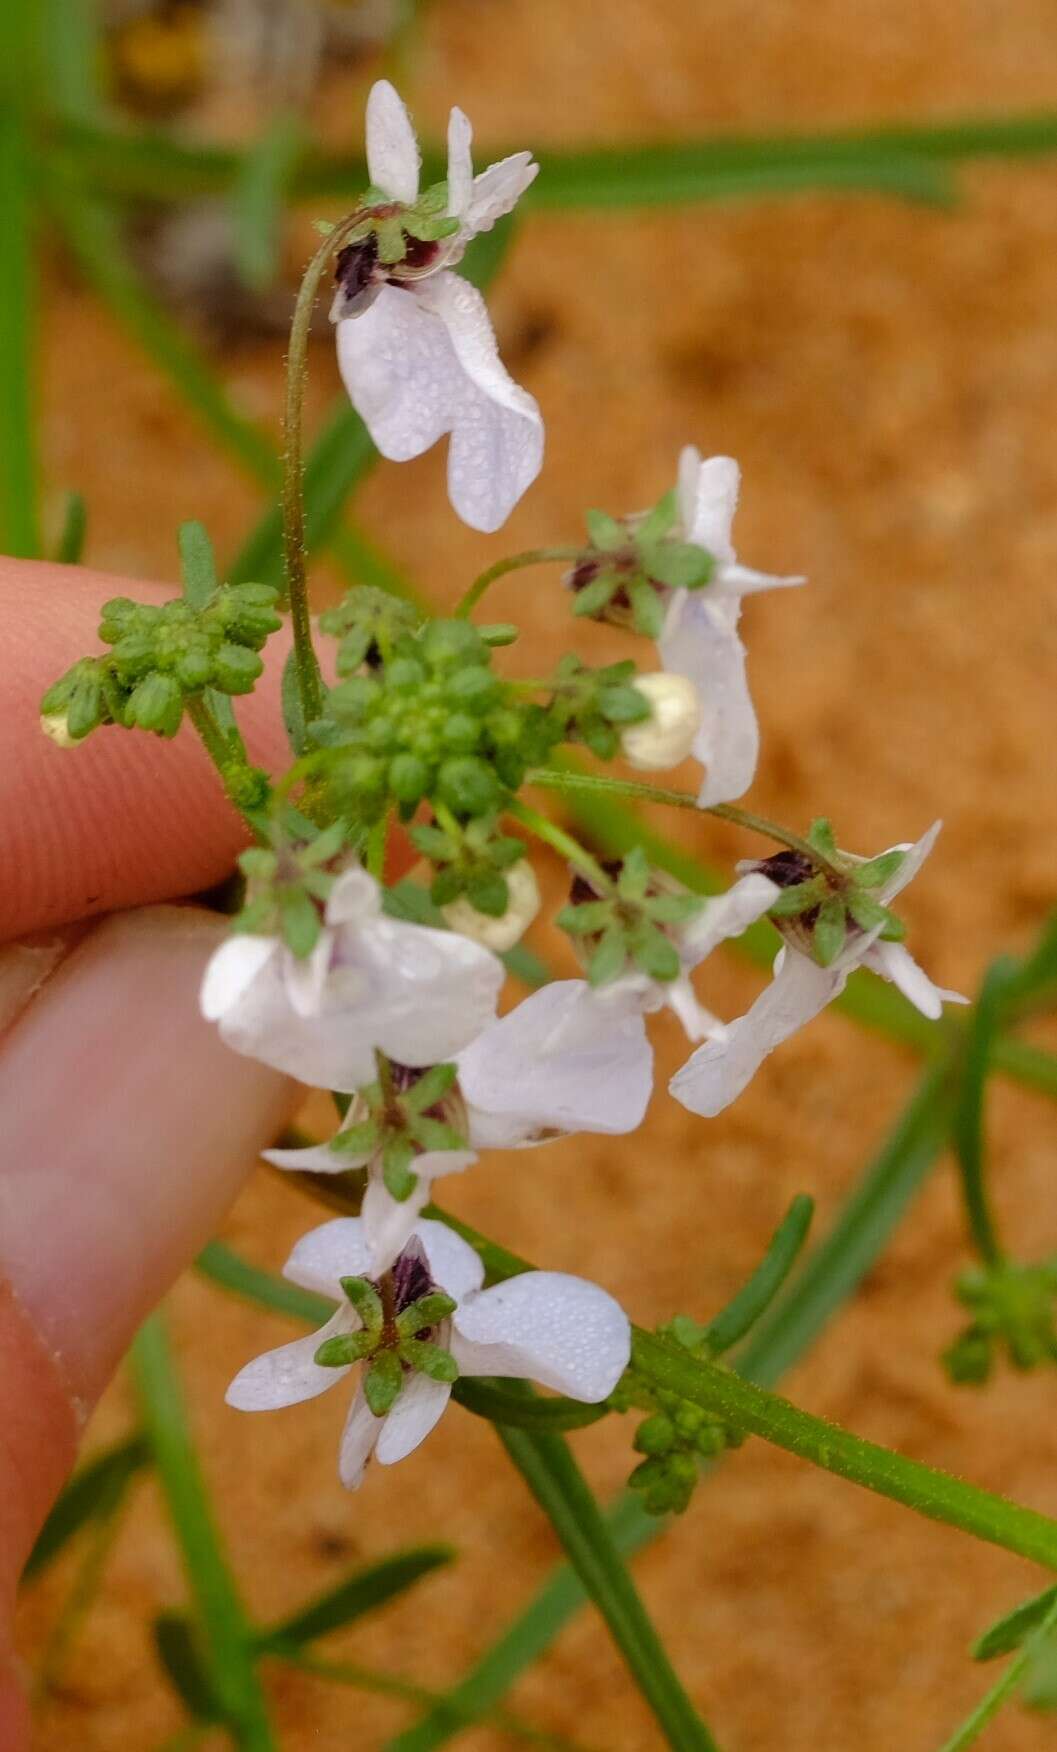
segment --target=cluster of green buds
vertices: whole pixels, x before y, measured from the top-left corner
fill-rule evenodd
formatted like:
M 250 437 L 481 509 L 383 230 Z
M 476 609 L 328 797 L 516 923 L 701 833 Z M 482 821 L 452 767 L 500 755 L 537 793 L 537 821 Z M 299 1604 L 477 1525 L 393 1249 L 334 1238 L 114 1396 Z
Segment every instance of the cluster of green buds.
M 350 1156 L 350 1166 L 378 1165 L 390 1196 L 403 1203 L 411 1194 L 418 1180 L 413 1165 L 419 1154 L 463 1150 L 468 1148 L 466 1112 L 457 1088 L 457 1067 L 453 1064 L 437 1064 L 424 1071 L 405 1067 L 379 1058 L 379 1079 L 357 1091 L 346 1116 L 346 1123 L 331 1143 L 332 1150 Z
M 337 673 L 343 677 L 354 675 L 364 666 L 372 670 L 390 658 L 397 643 L 405 637 L 415 633 L 425 618 L 410 602 L 387 591 L 368 585 L 359 585 L 343 597 L 340 603 L 320 615 L 318 624 L 321 632 L 339 640 L 336 661 Z
M 685 541 L 676 527 L 678 520 L 676 493 L 668 492 L 646 515 L 622 520 L 595 509 L 585 515 L 590 540 L 565 579 L 574 596 L 574 614 L 631 628 L 654 640 L 662 631 L 669 594 L 673 589 L 700 589 L 708 584 L 715 570 L 712 556 L 701 547 Z
M 620 865 L 609 865 L 604 873 L 612 878 L 609 892 L 599 892 L 599 886 L 586 875 L 575 876 L 570 903 L 557 916 L 556 923 L 578 941 L 590 984 L 597 987 L 606 984 L 633 968 L 659 981 L 671 981 L 679 975 L 683 962 L 669 929 L 688 923 L 704 905 L 701 897 L 677 888 L 651 869 L 644 848 L 635 846 Z
M 365 1362 L 363 1389 L 369 1408 L 377 1418 L 388 1414 L 402 1391 L 407 1371 L 421 1373 L 436 1381 L 451 1383 L 458 1379 L 458 1368 L 450 1352 L 434 1340 L 434 1331 L 455 1311 L 456 1302 L 430 1285 L 412 1301 L 404 1303 L 390 1273 L 378 1283 L 364 1277 L 342 1277 L 341 1289 L 363 1323 L 359 1331 L 335 1335 L 323 1341 L 315 1353 L 315 1362 L 322 1367 L 345 1367 L 357 1362 Z
M 838 960 L 851 934 L 870 933 L 885 941 L 901 941 L 906 927 L 877 897 L 897 873 L 906 853 L 895 848 L 866 861 L 838 849 L 830 822 L 822 817 L 811 824 L 806 841 L 820 855 L 816 861 L 799 850 L 786 850 L 748 866 L 765 874 L 783 890 L 768 915 L 791 944 L 826 968 Z
M 1057 1293 L 1057 1259 L 1032 1266 L 1005 1261 L 985 1268 L 976 1268 L 961 1275 L 956 1284 L 957 1299 L 971 1312 L 971 1322 L 944 1353 L 943 1363 L 951 1379 L 961 1384 L 983 1385 L 989 1378 L 1003 1350 L 1014 1367 L 1024 1372 L 1057 1359 L 1057 1331 L 1054 1320 L 1054 1304 Z
M 102 656 L 82 658 L 46 692 L 41 707 L 44 728 L 59 742 L 78 742 L 104 723 L 144 729 L 168 738 L 177 735 L 188 700 L 210 689 L 227 696 L 251 692 L 264 667 L 258 652 L 281 623 L 275 608 L 278 592 L 269 586 L 251 583 L 218 587 L 200 607 L 181 596 L 159 605 L 138 603 L 120 596 L 104 603 L 98 636 L 112 649 Z
M 633 1367 L 628 1370 L 609 1402 L 614 1410 L 625 1411 L 635 1408 L 647 1411 L 633 1438 L 633 1448 L 644 1457 L 630 1475 L 629 1486 L 640 1494 L 643 1507 L 649 1514 L 685 1513 L 701 1474 L 702 1463 L 717 1457 L 723 1450 L 741 1445 L 742 1436 L 678 1394 L 643 1381 Z M 660 1334 L 672 1338 L 692 1354 L 713 1357 L 707 1328 L 681 1314 L 657 1329 Z

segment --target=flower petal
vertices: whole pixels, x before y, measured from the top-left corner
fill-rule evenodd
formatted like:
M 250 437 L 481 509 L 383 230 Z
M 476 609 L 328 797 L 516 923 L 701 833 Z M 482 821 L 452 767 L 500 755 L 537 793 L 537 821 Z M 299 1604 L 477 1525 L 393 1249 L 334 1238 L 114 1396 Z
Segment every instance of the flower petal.
M 673 596 L 658 645 L 665 669 L 686 676 L 696 687 L 702 706 L 701 724 L 692 753 L 708 769 L 697 800 L 702 808 L 740 796 L 749 788 L 755 772 L 759 747 L 759 729 L 747 682 L 745 664 L 746 652 L 736 630 L 739 601 L 735 598 L 708 601 L 705 593 L 679 591 Z
M 757 594 L 774 589 L 789 588 L 805 585 L 808 579 L 803 575 L 774 575 L 766 574 L 735 564 L 726 564 L 719 569 L 709 589 L 723 594 L 740 596 Z
M 967 1004 L 970 1000 L 958 993 L 936 986 L 901 943 L 874 941 L 862 963 L 894 984 L 921 1013 L 934 1020 L 941 1016 L 944 1002 Z
M 375 1417 L 368 1406 L 361 1382 L 351 1404 L 343 1430 L 339 1452 L 339 1476 L 346 1489 L 355 1490 L 362 1482 L 365 1469 L 383 1428 L 383 1420 Z
M 450 1385 L 417 1373 L 410 1376 L 389 1413 L 383 1419 L 375 1450 L 378 1463 L 389 1465 L 398 1462 L 416 1449 L 436 1425 L 447 1406 L 451 1391 Z
M 531 1379 L 586 1403 L 598 1403 L 612 1391 L 627 1365 L 630 1354 L 630 1325 L 620 1305 L 600 1287 L 578 1277 L 556 1272 L 528 1272 L 469 1297 L 453 1315 L 451 1349 L 463 1374 L 509 1376 Z
M 349 1367 L 322 1367 L 314 1362 L 314 1356 L 320 1345 L 328 1338 L 350 1329 L 348 1314 L 353 1312 L 345 1305 L 316 1333 L 260 1355 L 242 1369 L 229 1385 L 225 1397 L 228 1404 L 240 1410 L 251 1411 L 271 1410 L 303 1402 L 319 1396 L 349 1372 Z
M 470 206 L 474 183 L 471 152 L 472 126 L 467 116 L 457 105 L 450 112 L 448 131 L 448 158 L 447 179 L 448 197 L 447 210 L 450 216 L 463 220 Z
M 452 422 L 448 467 L 449 496 L 454 509 L 468 525 L 485 533 L 497 530 L 541 470 L 544 438 L 542 420 L 536 400 L 512 380 L 500 360 L 487 308 L 479 292 L 459 275 L 443 271 L 421 281 L 417 291 L 422 304 L 444 324 L 455 359 L 464 379 Z
M 336 1174 L 365 1167 L 370 1155 L 350 1153 L 336 1150 L 328 1143 L 319 1143 L 304 1148 L 288 1149 L 275 1149 L 261 1152 L 263 1159 L 283 1170 L 306 1172 Z
M 494 1019 L 498 996 L 505 979 L 505 969 L 499 958 L 468 938 L 456 933 L 381 917 L 370 930 L 370 951 L 379 972 L 375 1013 L 375 1043 L 403 1065 L 418 1066 L 448 1061 Z
M 369 873 L 359 865 L 352 865 L 339 876 L 331 891 L 326 904 L 326 922 L 331 926 L 354 924 L 364 926 L 382 913 L 380 886 Z
M 406 1245 L 418 1224 L 421 1211 L 432 1195 L 432 1181 L 445 1174 L 462 1171 L 478 1160 L 475 1151 L 452 1151 L 425 1152 L 416 1158 L 413 1167 L 418 1183 L 406 1199 L 398 1200 L 389 1192 L 380 1171 L 371 1171 L 361 1207 L 362 1217 L 371 1250 L 372 1274 L 376 1276 L 390 1267 Z
M 888 905 L 917 874 L 931 851 L 942 828 L 942 820 L 937 820 L 917 842 L 912 844 L 905 842 L 888 850 L 904 850 L 906 855 L 892 877 L 879 891 L 878 898 L 882 904 Z
M 739 936 L 768 911 L 780 891 L 778 886 L 760 872 L 753 872 L 744 876 L 725 892 L 707 900 L 698 914 L 690 919 L 679 933 L 679 946 L 681 958 L 686 966 L 697 966 L 724 941 Z
M 732 457 L 716 456 L 703 460 L 694 447 L 687 446 L 680 455 L 678 495 L 683 532 L 686 540 L 707 550 L 720 565 L 734 561 L 735 553 L 732 541 L 732 528 L 740 487 L 740 467 Z
M 474 179 L 471 199 L 466 212 L 460 214 L 466 231 L 473 236 L 491 229 L 495 223 L 513 209 L 522 195 L 538 175 L 539 165 L 533 161 L 531 151 L 521 151 L 491 165 Z
M 206 1020 L 218 1021 L 239 1002 L 266 964 L 280 950 L 277 940 L 271 937 L 237 934 L 227 938 L 213 954 L 206 968 L 200 992 L 200 1007 Z
M 781 958 L 774 979 L 745 1014 L 727 1026 L 726 1040 L 708 1042 L 697 1050 L 668 1084 L 672 1095 L 691 1111 L 710 1118 L 723 1110 L 740 1094 L 769 1053 L 819 1012 L 843 989 L 849 969 L 822 968 L 805 956 L 788 949 Z
M 377 448 L 388 460 L 405 461 L 424 453 L 450 429 L 463 387 L 463 376 L 443 323 L 422 304 L 418 290 L 384 285 L 368 310 L 338 322 L 336 332 L 339 369 L 350 399 L 366 425 Z
M 484 1268 L 480 1257 L 472 1247 L 444 1223 L 424 1218 L 417 1224 L 414 1232 L 421 1240 L 425 1250 L 433 1282 L 457 1302 L 481 1286 L 484 1276 Z
M 318 1015 L 321 1011 L 327 975 L 329 971 L 333 948 L 332 932 L 325 928 L 320 934 L 314 947 L 307 957 L 299 957 L 284 946 L 282 953 L 283 969 L 287 992 L 296 1015 L 306 1019 Z
M 410 204 L 416 200 L 419 187 L 420 155 L 414 130 L 406 107 L 390 82 L 382 79 L 373 85 L 368 97 L 366 111 L 366 153 L 370 182 L 397 201 Z
M 370 1269 L 370 1251 L 362 1218 L 335 1218 L 311 1230 L 299 1239 L 283 1267 L 283 1275 L 300 1286 L 346 1305 L 340 1282 L 341 1277 L 365 1275 Z M 352 1329 L 358 1329 L 359 1321 L 354 1316 Z
M 220 1034 L 229 1047 L 312 1085 L 351 1092 L 374 1079 L 373 1049 L 378 1043 L 371 1015 L 362 994 L 357 1008 L 345 994 L 349 1012 L 336 1023 L 333 1005 L 316 1016 L 300 1017 L 292 1006 L 280 955 L 273 955 L 235 1004 L 219 1017 Z
M 457 1057 L 460 1090 L 471 1108 L 470 1141 L 480 1147 L 507 1147 L 538 1140 L 541 1133 L 587 1131 L 615 1134 L 635 1129 L 643 1117 L 652 1090 L 652 1052 L 641 1016 L 642 1000 L 633 990 L 625 997 L 592 991 L 584 980 L 554 981 L 536 992 L 487 1029 Z

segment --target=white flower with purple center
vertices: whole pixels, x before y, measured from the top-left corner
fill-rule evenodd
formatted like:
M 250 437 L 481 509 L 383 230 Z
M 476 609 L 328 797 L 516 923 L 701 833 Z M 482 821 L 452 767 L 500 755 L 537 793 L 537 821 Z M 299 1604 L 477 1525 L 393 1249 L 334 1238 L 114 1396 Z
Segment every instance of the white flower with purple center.
M 382 1464 L 392 1464 L 408 1456 L 433 1429 L 447 1406 L 453 1382 L 461 1375 L 528 1379 L 585 1403 L 600 1403 L 613 1391 L 630 1359 L 630 1325 L 618 1303 L 597 1285 L 566 1273 L 531 1271 L 484 1290 L 484 1265 L 475 1250 L 441 1222 L 422 1221 L 388 1273 L 376 1274 L 363 1221 L 341 1217 L 311 1231 L 296 1244 L 283 1270 L 288 1279 L 339 1304 L 333 1317 L 317 1333 L 261 1355 L 240 1371 L 227 1390 L 227 1402 L 241 1411 L 271 1410 L 307 1401 L 328 1390 L 359 1364 L 363 1370 L 341 1438 L 339 1472 L 346 1488 L 357 1488 L 372 1455 Z
M 707 551 L 715 562 L 709 582 L 700 588 L 673 591 L 658 644 L 664 668 L 693 682 L 701 701 L 701 721 L 691 751 L 707 770 L 697 801 L 703 808 L 741 796 L 753 781 L 759 752 L 759 730 L 746 676 L 746 650 L 737 632 L 744 595 L 805 583 L 800 576 L 768 576 L 737 564 L 731 533 L 740 484 L 740 470 L 733 458 L 718 456 L 703 460 L 696 448 L 687 445 L 680 455 L 677 494 L 681 540 Z
M 869 861 L 839 853 L 842 863 L 861 879 L 865 871 L 867 892 L 858 894 L 848 905 L 867 921 L 868 929 L 849 918 L 837 924 L 844 944 L 828 965 L 821 965 L 814 955 L 811 928 L 822 909 L 776 921 L 787 941 L 775 960 L 773 981 L 745 1014 L 727 1026 L 723 1037 L 701 1046 L 671 1080 L 670 1091 L 688 1110 L 708 1118 L 720 1113 L 743 1091 L 766 1057 L 842 992 L 852 971 L 865 966 L 897 986 L 919 1011 L 933 1020 L 940 1016 L 944 1002 L 967 1003 L 962 995 L 936 986 L 900 942 L 882 938 L 886 923 L 879 913 L 913 879 L 934 845 L 942 823 L 936 822 L 916 844 L 901 843 Z M 809 861 L 799 853 L 785 851 L 757 865 L 782 887 L 804 887 L 825 880 L 815 874 Z M 869 909 L 873 895 L 878 917 L 872 924 Z M 870 888 L 873 874 L 881 879 Z
M 388 1120 L 365 1134 L 369 1114 L 381 1108 L 374 1085 L 356 1099 L 341 1131 L 327 1143 L 305 1149 L 265 1151 L 266 1159 L 282 1169 L 335 1174 L 367 1168 L 367 1184 L 362 1206 L 364 1230 L 374 1270 L 384 1270 L 405 1245 L 438 1177 L 470 1166 L 481 1149 L 526 1147 L 582 1131 L 613 1135 L 635 1130 L 643 1118 L 652 1091 L 652 1053 L 641 1014 L 646 1005 L 638 988 L 595 992 L 582 980 L 553 982 L 537 991 L 502 1018 L 490 1022 L 447 1066 L 437 1065 L 422 1073 L 397 1065 L 390 1067 L 393 1089 Z
M 417 457 L 449 433 L 448 486 L 452 506 L 467 525 L 488 533 L 499 528 L 541 469 L 544 426 L 535 400 L 511 379 L 500 360 L 485 301 L 470 283 L 452 271 L 471 239 L 511 211 L 539 170 L 528 152 L 515 153 L 474 177 L 471 156 L 471 125 L 461 109 L 453 108 L 448 127 L 448 181 L 420 194 L 420 155 L 409 114 L 391 83 L 375 83 L 367 103 L 366 144 L 371 187 L 364 200 L 365 214 L 337 258 L 338 289 L 331 315 L 337 326 L 338 365 L 350 397 L 382 455 L 397 462 Z
M 351 1093 L 374 1078 L 376 1050 L 410 1066 L 427 1066 L 449 1059 L 492 1019 L 505 974 L 500 959 L 464 936 L 387 917 L 382 910 L 382 891 L 372 877 L 358 865 L 339 876 L 326 901 L 323 928 L 310 955 L 299 957 L 278 937 L 235 933 L 213 954 L 203 981 L 200 1006 L 230 1047 L 312 1085 Z

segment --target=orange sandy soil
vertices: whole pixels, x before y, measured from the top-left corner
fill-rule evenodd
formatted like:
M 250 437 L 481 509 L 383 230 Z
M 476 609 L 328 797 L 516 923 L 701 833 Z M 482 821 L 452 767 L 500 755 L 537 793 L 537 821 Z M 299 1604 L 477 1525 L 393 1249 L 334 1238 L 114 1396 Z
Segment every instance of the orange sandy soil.
M 831 813 L 845 844 L 869 852 L 947 818 L 939 849 L 905 901 L 914 949 L 938 979 L 970 991 L 992 955 L 1025 945 L 1055 897 L 1054 678 L 1057 661 L 1057 185 L 1053 161 L 971 169 L 953 213 L 867 196 L 811 196 L 641 216 L 542 216 L 525 225 L 493 302 L 506 359 L 544 405 L 549 466 L 500 540 L 478 538 L 448 514 L 440 455 L 371 477 L 357 514 L 443 604 L 498 552 L 572 537 L 584 504 L 633 509 L 666 489 L 682 442 L 738 455 L 746 472 L 738 548 L 752 565 L 811 573 L 810 589 L 749 604 L 745 620 L 765 744 L 753 804 L 792 823 Z M 751 1441 L 703 1488 L 687 1519 L 636 1561 L 637 1579 L 689 1687 L 729 1752 L 932 1752 L 993 1676 L 969 1665 L 966 1646 L 991 1617 L 1042 1584 L 1031 1567 Z M 613 0 L 600 15 L 556 0 L 437 0 L 410 85 L 420 120 L 438 132 L 453 97 L 472 114 L 482 141 L 561 143 L 1023 111 L 1054 101 L 1057 25 L 1046 0 L 789 5 L 788 0 Z M 697 1122 L 659 1093 L 644 1132 L 616 1143 L 580 1139 L 475 1171 L 449 1187 L 452 1207 L 541 1262 L 596 1275 L 643 1321 L 713 1310 L 747 1272 L 792 1193 L 814 1193 L 822 1229 L 912 1087 L 911 1057 L 833 1015 L 788 1045 L 721 1121 Z M 186 1277 L 170 1307 L 200 1447 L 239 1581 L 255 1614 L 272 1618 L 358 1562 L 439 1533 L 460 1547 L 459 1564 L 334 1650 L 440 1687 L 458 1677 L 551 1568 L 556 1544 L 481 1423 L 456 1410 L 417 1456 L 348 1499 L 333 1472 L 341 1409 L 330 1397 L 275 1419 L 242 1419 L 221 1405 L 224 1383 L 246 1358 L 285 1335 L 278 1323 Z M 967 1254 L 953 1175 L 944 1164 L 849 1309 L 789 1381 L 796 1400 L 870 1437 L 1057 1514 L 1057 1376 L 1003 1377 L 982 1395 L 949 1388 L 935 1358 L 958 1324 L 948 1285 Z M 172 576 L 174 525 L 194 513 L 233 546 L 259 503 L 77 288 L 61 287 L 49 302 L 45 435 L 51 479 L 89 493 L 92 563 L 134 575 Z M 174 1546 L 152 1485 L 140 1489 L 58 1695 L 40 1719 L 39 1752 L 149 1749 L 180 1722 L 150 1657 L 150 1617 L 184 1598 Z M 511 1704 L 542 1726 L 614 1752 L 648 1752 L 660 1739 L 598 1622 L 585 1610 L 512 1694 Z M 1013 1250 L 1055 1250 L 1054 1111 L 1038 1098 L 996 1085 L 992 1103 L 995 1193 Z M 381 1746 L 407 1709 L 279 1671 L 268 1680 L 282 1746 L 296 1752 Z M 261 1173 L 232 1212 L 224 1237 L 252 1259 L 274 1267 L 318 1212 L 303 1196 Z M 529 624 L 515 661 L 535 671 L 564 612 L 553 575 L 529 572 L 494 593 L 493 610 Z M 271 417 L 280 381 L 280 348 L 251 347 L 230 360 L 229 383 L 247 411 Z M 627 1477 L 629 1428 L 613 1420 L 574 1439 L 577 1453 L 605 1497 Z M 71 1579 L 65 1563 L 24 1601 L 22 1647 L 32 1661 Z M 988 1752 L 1027 1752 L 1053 1743 L 1054 1725 L 1011 1707 L 988 1733 Z M 752 996 L 758 976 L 720 957 L 706 976 L 717 1009 L 730 1014 Z M 96 1416 L 92 1442 L 118 1437 L 133 1414 L 121 1382 Z M 757 845 L 711 827 L 686 834 L 709 857 L 731 861 Z M 361 86 L 328 101 L 328 131 L 358 130 Z M 317 405 L 334 393 L 335 369 L 324 345 L 313 364 Z M 660 1069 L 674 1069 L 686 1047 L 661 1023 Z M 514 1744 L 485 1727 L 463 1737 L 468 1752 Z

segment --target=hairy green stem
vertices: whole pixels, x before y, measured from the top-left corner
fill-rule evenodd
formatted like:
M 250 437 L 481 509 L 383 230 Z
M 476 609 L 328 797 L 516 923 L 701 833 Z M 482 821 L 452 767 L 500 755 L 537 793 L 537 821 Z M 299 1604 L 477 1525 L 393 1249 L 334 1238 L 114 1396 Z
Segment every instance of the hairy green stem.
M 531 830 L 540 840 L 549 845 L 574 866 L 588 876 L 601 896 L 612 895 L 614 886 L 609 876 L 597 859 L 575 838 L 548 818 L 516 799 L 512 799 L 505 804 L 505 811 Z
M 189 695 L 186 700 L 186 711 L 221 779 L 226 796 L 242 816 L 256 839 L 263 842 L 264 836 L 258 822 L 245 806 L 245 781 L 252 771 L 241 750 L 234 747 L 217 720 L 206 698 L 202 695 Z
M 579 547 L 557 546 L 532 549 L 497 561 L 474 580 L 458 603 L 454 611 L 455 618 L 468 618 L 491 584 L 503 576 L 516 570 L 550 562 L 563 562 L 577 559 L 583 550 Z

